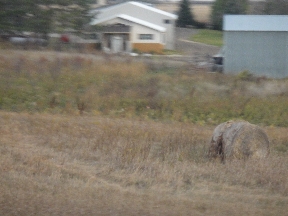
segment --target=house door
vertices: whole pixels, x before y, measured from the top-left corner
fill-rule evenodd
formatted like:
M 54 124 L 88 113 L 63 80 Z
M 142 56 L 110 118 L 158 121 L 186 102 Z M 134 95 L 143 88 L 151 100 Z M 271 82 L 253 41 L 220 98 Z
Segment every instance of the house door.
M 113 36 L 111 39 L 111 51 L 114 53 L 123 52 L 124 50 L 124 46 L 123 48 L 124 41 L 123 37 L 119 36 Z

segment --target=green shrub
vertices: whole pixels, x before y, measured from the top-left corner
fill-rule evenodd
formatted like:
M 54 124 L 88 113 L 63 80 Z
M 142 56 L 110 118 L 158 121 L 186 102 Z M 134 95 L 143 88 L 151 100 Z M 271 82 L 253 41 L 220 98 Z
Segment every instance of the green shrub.
M 237 77 L 238 79 L 243 80 L 247 80 L 247 81 L 251 80 L 253 76 L 249 71 L 245 70 L 241 72 L 237 75 Z

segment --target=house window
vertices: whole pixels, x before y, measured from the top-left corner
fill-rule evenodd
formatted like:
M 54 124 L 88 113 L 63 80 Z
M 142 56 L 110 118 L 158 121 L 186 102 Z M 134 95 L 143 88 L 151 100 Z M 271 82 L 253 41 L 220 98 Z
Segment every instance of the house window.
M 139 37 L 140 40 L 153 40 L 153 34 L 140 34 Z
M 165 19 L 164 22 L 166 24 L 170 24 L 170 20 L 169 19 Z

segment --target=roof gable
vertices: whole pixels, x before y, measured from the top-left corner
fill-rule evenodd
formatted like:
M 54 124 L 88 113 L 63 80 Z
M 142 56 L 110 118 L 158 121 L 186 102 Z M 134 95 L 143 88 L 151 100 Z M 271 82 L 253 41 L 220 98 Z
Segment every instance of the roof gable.
M 127 4 L 131 4 L 144 9 L 149 10 L 153 12 L 158 13 L 171 18 L 172 19 L 177 19 L 178 16 L 174 14 L 170 13 L 167 12 L 153 7 L 147 5 L 139 2 L 129 1 L 131 2 L 127 2 Z
M 176 20 L 178 16 L 174 14 L 149 6 L 146 4 L 138 2 L 131 1 L 127 1 L 129 2 L 126 2 L 114 5 L 107 7 L 94 10 L 94 14 L 96 11 L 96 15 L 98 11 L 98 16 L 102 16 L 105 14 L 113 13 L 115 11 L 121 11 L 122 14 L 127 14 L 135 17 L 142 13 L 149 14 L 150 17 L 150 19 L 152 14 L 160 16 L 159 15 L 165 16 L 167 19 L 171 19 Z M 136 11 L 136 15 L 135 13 Z
M 117 14 L 119 15 L 115 15 L 101 19 L 97 19 L 91 22 L 91 25 L 95 25 L 103 23 L 116 18 L 119 18 L 130 21 L 137 24 L 142 25 L 149 28 L 162 32 L 164 32 L 167 30 L 163 27 L 159 26 L 152 23 L 147 22 L 128 15 L 122 14 Z
M 225 15 L 224 17 L 223 30 L 226 31 L 288 31 L 288 16 L 286 15 Z
M 167 12 L 150 6 L 149 5 L 138 2 L 132 1 L 127 1 L 129 2 L 125 2 L 111 6 L 100 9 L 95 9 L 101 11 L 102 13 L 107 11 L 114 10 L 114 9 L 124 7 L 122 8 L 127 8 L 127 6 L 129 6 L 141 8 L 151 12 L 160 14 L 166 16 L 171 19 L 177 19 L 178 16 L 174 14 L 170 13 Z

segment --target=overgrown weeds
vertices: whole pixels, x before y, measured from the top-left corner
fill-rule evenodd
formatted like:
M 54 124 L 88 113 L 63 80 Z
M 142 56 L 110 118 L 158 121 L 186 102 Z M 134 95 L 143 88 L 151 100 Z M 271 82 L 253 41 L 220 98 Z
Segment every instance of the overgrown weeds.
M 214 125 L 232 119 L 244 119 L 257 124 L 281 126 L 287 126 L 288 89 L 287 80 L 256 79 L 248 80 L 222 74 L 211 74 L 192 67 L 189 71 L 186 66 L 170 68 L 152 58 L 141 62 L 131 59 L 127 62 L 104 57 L 72 55 L 68 56 L 52 54 L 48 56 L 40 55 L 35 57 L 11 54 L 6 56 L 2 54 L 0 58 L 0 83 L 0 110 L 20 112 L 25 111 L 33 113 L 38 112 L 80 114 L 91 114 L 133 118 L 151 119 L 165 121 L 175 121 Z M 152 64 L 157 66 L 153 70 L 149 69 Z
M 192 211 L 198 215 L 227 215 L 260 214 L 282 215 L 287 212 L 288 201 L 287 158 L 288 144 L 287 129 L 279 126 L 287 126 L 287 101 L 288 91 L 287 80 L 257 79 L 246 79 L 218 74 L 212 74 L 197 69 L 178 66 L 172 69 L 161 63 L 155 68 L 156 62 L 152 59 L 142 62 L 131 59 L 127 61 L 115 61 L 112 57 L 69 55 L 17 55 L 10 52 L 5 55 L 0 55 L 0 173 L 0 215 L 7 215 L 106 215 L 116 214 L 127 215 L 137 215 L 141 213 L 148 215 L 158 215 L 153 203 L 161 204 L 165 215 L 177 215 L 181 212 L 186 211 L 182 215 L 189 215 Z M 207 149 L 215 124 L 228 120 L 240 118 L 258 124 L 264 127 L 271 142 L 271 154 L 266 160 L 232 161 L 223 165 L 215 161 L 210 161 L 205 157 Z M 150 203 L 144 205 L 142 200 L 148 200 L 146 192 L 150 194 Z M 149 60 L 154 65 L 152 70 L 149 66 Z M 166 197 L 164 206 L 162 194 Z

